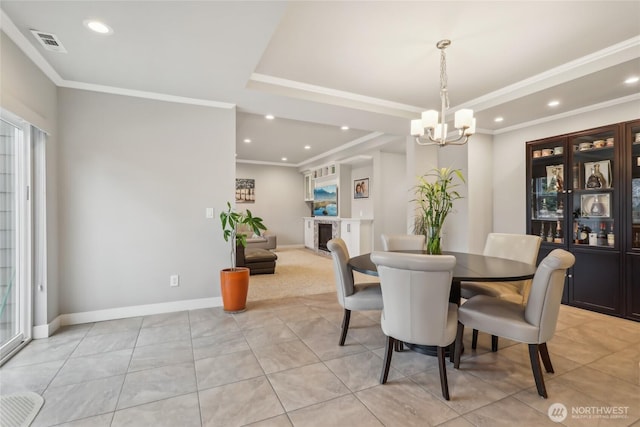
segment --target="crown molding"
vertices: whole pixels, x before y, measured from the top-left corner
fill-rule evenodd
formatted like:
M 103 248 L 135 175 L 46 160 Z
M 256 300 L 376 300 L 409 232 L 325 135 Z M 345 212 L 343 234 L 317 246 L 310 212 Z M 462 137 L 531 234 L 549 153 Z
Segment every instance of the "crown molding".
M 231 109 L 236 107 L 236 104 L 214 101 L 203 99 L 191 98 L 165 94 L 161 93 L 136 90 L 109 86 L 72 81 L 63 80 L 59 86 L 61 87 L 84 90 L 119 95 L 149 99 L 175 103 L 179 103 L 193 105 L 211 107 L 225 109 Z
M 289 164 L 273 162 L 262 161 L 258 161 L 242 159 L 236 159 L 236 163 L 249 164 L 261 165 L 266 166 L 271 166 L 286 167 L 295 168 L 299 167 L 299 164 Z
M 249 80 L 252 82 L 260 83 L 275 87 L 279 87 L 299 92 L 321 95 L 332 98 L 340 99 L 366 105 L 377 107 L 381 107 L 387 110 L 399 111 L 403 113 L 420 113 L 424 109 L 414 106 L 377 98 L 361 95 L 355 93 L 338 90 L 287 79 L 256 73 L 252 73 Z
M 637 93 L 612 100 L 565 112 L 535 120 L 499 129 L 492 132 L 493 135 L 497 135 L 529 127 L 546 123 L 565 118 L 571 117 L 577 115 L 595 111 L 630 102 L 636 101 L 640 101 L 640 93 Z
M 551 69 L 464 103 L 449 109 L 453 111 L 462 108 L 469 108 L 480 111 L 530 94 L 586 75 L 631 60 L 640 56 L 640 35 L 632 38 Z

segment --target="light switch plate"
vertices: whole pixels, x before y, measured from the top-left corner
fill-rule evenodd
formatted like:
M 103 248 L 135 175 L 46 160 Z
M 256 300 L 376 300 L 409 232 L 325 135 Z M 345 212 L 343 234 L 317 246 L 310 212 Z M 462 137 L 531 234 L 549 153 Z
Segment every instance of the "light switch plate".
M 171 275 L 170 278 L 170 286 L 173 287 L 178 287 L 179 285 L 179 275 Z

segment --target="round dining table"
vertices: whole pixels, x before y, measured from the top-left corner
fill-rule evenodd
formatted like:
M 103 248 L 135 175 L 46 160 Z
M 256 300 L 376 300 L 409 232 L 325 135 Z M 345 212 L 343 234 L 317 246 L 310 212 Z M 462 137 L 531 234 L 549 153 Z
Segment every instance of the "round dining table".
M 456 259 L 456 264 L 453 271 L 452 283 L 449 301 L 460 305 L 461 299 L 461 282 L 465 281 L 484 282 L 517 281 L 531 279 L 535 275 L 536 267 L 526 263 L 512 260 L 475 254 L 443 251 L 443 255 L 453 255 Z M 369 275 L 378 276 L 377 267 L 371 260 L 369 252 L 352 258 L 348 261 L 348 265 L 355 271 Z M 424 354 L 436 356 L 436 346 L 424 346 L 405 343 L 413 350 Z M 398 252 L 427 255 L 427 251 L 393 251 Z
M 453 255 L 456 259 L 456 264 L 453 271 L 452 286 L 450 296 L 450 301 L 460 305 L 460 283 L 464 281 L 485 282 L 515 281 L 531 279 L 535 275 L 536 267 L 526 263 L 502 258 L 493 257 L 477 254 L 444 251 L 442 255 Z M 353 270 L 364 274 L 378 276 L 376 265 L 371 260 L 369 252 L 349 259 L 348 264 Z M 410 251 L 394 251 L 403 253 L 422 254 L 429 254 L 425 251 L 408 250 Z

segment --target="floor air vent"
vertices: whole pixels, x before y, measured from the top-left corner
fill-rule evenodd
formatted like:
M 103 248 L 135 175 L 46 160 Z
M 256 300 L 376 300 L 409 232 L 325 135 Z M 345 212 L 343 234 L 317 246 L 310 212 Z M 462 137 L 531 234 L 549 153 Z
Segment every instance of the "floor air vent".
M 57 36 L 53 34 L 35 30 L 31 30 L 32 33 L 44 48 L 47 50 L 60 53 L 67 53 L 66 49 L 65 49 L 60 41 Z

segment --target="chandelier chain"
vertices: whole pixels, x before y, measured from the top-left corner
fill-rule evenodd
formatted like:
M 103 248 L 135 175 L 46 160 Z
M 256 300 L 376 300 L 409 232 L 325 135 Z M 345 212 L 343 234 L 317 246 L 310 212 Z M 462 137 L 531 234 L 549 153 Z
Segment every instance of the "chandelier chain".
M 447 85 L 448 87 L 448 80 L 446 68 L 446 56 L 445 49 L 443 48 L 441 49 L 440 72 L 440 93 L 441 101 L 444 97 L 445 108 L 449 109 L 449 101 Z

